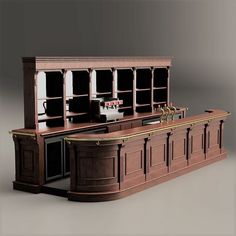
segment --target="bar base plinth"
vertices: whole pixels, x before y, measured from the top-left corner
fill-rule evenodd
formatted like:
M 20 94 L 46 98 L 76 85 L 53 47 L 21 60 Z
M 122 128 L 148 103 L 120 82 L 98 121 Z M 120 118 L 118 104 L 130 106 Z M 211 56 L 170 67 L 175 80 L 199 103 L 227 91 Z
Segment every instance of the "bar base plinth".
M 93 202 L 108 201 L 115 200 L 128 196 L 132 194 L 146 189 L 179 176 L 183 175 L 192 171 L 221 160 L 225 159 L 227 156 L 227 152 L 223 152 L 218 156 L 214 158 L 209 159 L 205 159 L 205 160 L 186 167 L 182 169 L 173 172 L 169 172 L 167 175 L 161 176 L 161 177 L 149 180 L 144 183 L 122 190 L 114 192 L 104 192 L 100 193 L 100 192 L 93 193 L 89 192 L 89 193 L 82 192 L 68 191 L 68 200 L 73 201 L 89 202 Z
M 13 189 L 27 192 L 34 193 L 36 194 L 41 193 L 41 185 L 36 185 L 28 183 L 21 182 L 17 181 L 13 181 Z

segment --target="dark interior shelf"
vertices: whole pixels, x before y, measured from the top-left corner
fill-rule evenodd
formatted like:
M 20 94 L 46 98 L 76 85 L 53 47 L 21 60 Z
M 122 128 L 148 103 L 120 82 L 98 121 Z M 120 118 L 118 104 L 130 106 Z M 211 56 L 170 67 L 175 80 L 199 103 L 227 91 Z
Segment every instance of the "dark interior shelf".
M 148 103 L 146 104 L 136 104 L 136 107 L 149 106 L 152 104 Z
M 137 69 L 136 74 L 136 88 L 139 89 L 146 89 L 151 88 L 151 84 L 152 74 L 151 69 L 147 69 L 149 68 L 145 69 Z
M 45 97 L 41 98 L 38 98 L 38 100 L 54 100 L 61 99 L 64 97 Z
M 154 90 L 154 95 L 153 93 L 154 98 L 154 102 L 166 102 L 167 100 L 167 90 L 165 89 L 161 90 Z
M 117 93 L 132 93 L 132 90 L 125 90 L 121 91 L 123 90 L 118 90 Z
M 118 108 L 121 110 L 126 109 L 131 109 L 133 107 L 131 106 L 125 106 L 123 107 L 123 106 Z
M 145 90 L 147 91 L 137 91 L 136 96 L 136 103 L 139 104 L 151 104 L 151 91 L 149 90 Z
M 157 68 L 155 69 L 154 70 L 154 86 L 155 88 L 162 87 L 167 87 L 168 85 L 168 69 L 166 68 Z
M 156 90 L 167 89 L 167 87 L 155 87 L 152 89 Z
M 112 82 L 113 74 L 111 70 L 96 70 L 96 86 L 97 86 L 96 90 L 97 94 L 101 94 L 106 95 L 108 94 L 108 92 L 112 91 Z M 107 94 L 102 94 L 105 93 Z
M 134 79 L 133 70 L 131 69 L 118 69 L 117 72 L 117 90 L 120 91 L 127 91 L 131 90 L 132 92 L 133 86 L 133 77 Z
M 88 114 L 88 112 L 76 112 L 66 111 L 66 117 L 78 116 Z
M 48 120 L 59 119 L 63 117 L 64 116 L 48 116 L 45 114 L 43 115 L 39 115 L 38 118 L 39 116 L 38 121 L 40 122 L 44 122 Z
M 151 112 L 152 110 L 151 106 L 146 104 L 144 105 L 146 106 L 137 106 L 136 109 L 137 114 L 138 113 L 147 112 Z
M 72 94 L 74 95 L 66 96 L 67 98 L 78 97 L 86 97 L 90 95 L 88 94 L 82 94 L 78 95 Z
M 89 73 L 86 69 L 85 71 L 72 71 L 73 79 L 73 93 L 74 95 L 78 95 L 89 94 Z

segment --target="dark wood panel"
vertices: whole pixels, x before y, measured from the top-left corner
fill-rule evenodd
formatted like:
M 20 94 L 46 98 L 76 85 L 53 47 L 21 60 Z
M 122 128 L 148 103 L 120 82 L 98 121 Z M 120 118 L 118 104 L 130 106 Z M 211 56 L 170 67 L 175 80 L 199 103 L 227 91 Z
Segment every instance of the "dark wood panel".
M 169 171 L 175 171 L 179 169 L 183 168 L 187 166 L 187 130 L 186 128 L 182 129 L 182 128 L 174 131 L 169 134 Z
M 168 137 L 166 133 L 163 134 L 158 136 L 155 136 L 147 140 L 146 145 L 146 161 L 147 165 L 146 178 L 148 180 L 159 177 L 164 175 L 168 173 L 167 161 L 168 157 L 167 156 L 167 140 L 168 142 L 167 137 Z
M 121 150 L 121 154 L 123 162 L 124 163 L 120 163 L 124 166 L 122 167 L 123 171 L 123 180 L 120 184 L 120 188 L 123 189 L 133 185 L 138 184 L 144 181 L 145 180 L 144 165 L 144 152 L 145 154 L 144 146 L 145 142 L 144 139 L 138 140 L 137 140 L 125 143 Z
M 214 156 L 219 155 L 221 150 L 220 149 L 220 128 L 221 124 L 219 120 L 215 121 L 213 121 L 208 124 L 206 128 L 206 158 L 214 158 Z
M 189 140 L 188 146 L 189 144 L 189 149 L 188 164 L 192 164 L 203 161 L 205 158 L 205 125 L 203 124 L 201 124 L 190 128 L 189 133 L 188 142 Z

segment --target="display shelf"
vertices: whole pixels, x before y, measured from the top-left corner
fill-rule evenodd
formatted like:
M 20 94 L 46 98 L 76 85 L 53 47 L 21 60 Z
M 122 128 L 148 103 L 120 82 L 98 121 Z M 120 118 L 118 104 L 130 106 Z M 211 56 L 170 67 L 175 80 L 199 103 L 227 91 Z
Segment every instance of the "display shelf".
M 73 88 L 72 90 L 74 95 L 78 95 L 89 94 L 89 84 L 90 76 L 88 71 L 86 70 L 82 71 L 72 71 L 72 84 Z
M 144 69 L 136 69 L 136 89 L 151 89 L 151 85 L 152 73 L 151 68 L 146 68 Z
M 134 74 L 132 69 L 118 69 L 117 72 L 117 89 L 119 92 L 124 91 L 132 91 L 133 89 L 133 84 Z
M 50 120 L 59 119 L 63 117 L 64 116 L 50 116 L 43 114 L 45 115 L 40 115 L 38 121 L 40 122 L 44 122 L 48 120 Z
M 165 86 L 163 87 L 153 87 L 153 90 L 157 90 L 166 89 L 168 88 Z
M 167 87 L 168 85 L 168 76 L 169 78 L 168 68 L 155 68 L 154 71 L 154 81 L 153 86 L 156 88 L 163 87 Z
M 150 88 L 144 88 L 142 89 L 138 88 L 135 90 L 139 92 L 142 91 L 150 91 L 152 89 Z
M 69 95 L 65 97 L 67 98 L 80 97 L 87 97 L 90 95 L 88 94 L 79 94 L 81 95 L 71 94 L 73 95 Z
M 54 100 L 61 99 L 64 97 L 44 97 L 36 99 L 40 101 L 41 100 Z
M 120 93 L 132 93 L 134 91 L 130 90 L 118 90 L 115 92 Z
M 88 112 L 76 112 L 66 111 L 66 117 L 80 116 L 83 115 L 88 114 Z

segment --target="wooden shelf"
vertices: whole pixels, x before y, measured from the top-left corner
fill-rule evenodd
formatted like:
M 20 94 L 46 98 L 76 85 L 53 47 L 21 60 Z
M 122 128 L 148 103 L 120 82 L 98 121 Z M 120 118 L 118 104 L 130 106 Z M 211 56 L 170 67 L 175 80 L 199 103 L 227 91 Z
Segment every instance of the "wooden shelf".
M 40 122 L 44 122 L 44 121 L 56 119 L 63 118 L 63 116 L 53 116 L 42 115 L 38 116 L 38 121 Z
M 167 101 L 163 101 L 161 102 L 153 102 L 153 104 L 167 104 Z
M 54 100 L 61 99 L 64 97 L 45 97 L 41 98 L 36 99 L 38 100 Z
M 118 90 L 115 92 L 120 93 L 131 93 L 133 91 L 131 90 Z
M 167 89 L 167 87 L 155 87 L 152 89 L 156 90 Z
M 66 96 L 66 98 L 79 97 L 87 97 L 90 95 L 86 94 L 80 94 L 76 95 L 78 94 L 74 94 L 72 95 Z
M 137 107 L 149 106 L 152 105 L 148 103 L 146 104 L 136 104 L 136 108 Z
M 133 107 L 131 106 L 125 106 L 123 107 L 119 107 L 119 109 L 131 109 Z
M 150 91 L 152 89 L 148 88 L 144 88 L 140 89 L 141 88 L 136 88 L 136 91 L 139 92 L 146 91 Z
M 66 111 L 66 117 L 68 117 L 79 116 L 88 114 L 88 112 L 74 112 Z
M 112 92 L 97 92 L 93 94 L 91 95 L 103 95 L 112 94 Z

